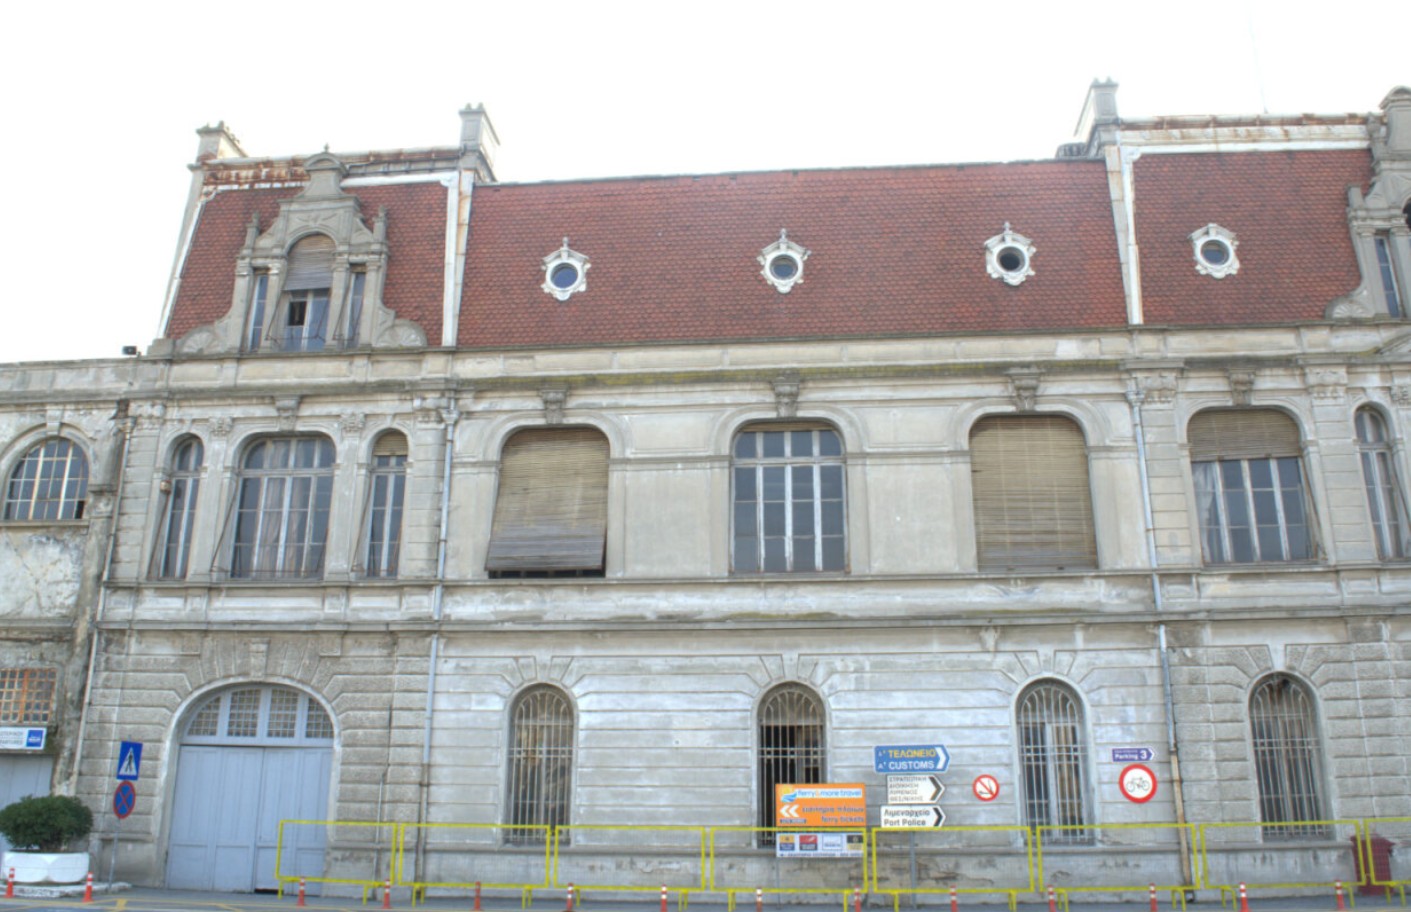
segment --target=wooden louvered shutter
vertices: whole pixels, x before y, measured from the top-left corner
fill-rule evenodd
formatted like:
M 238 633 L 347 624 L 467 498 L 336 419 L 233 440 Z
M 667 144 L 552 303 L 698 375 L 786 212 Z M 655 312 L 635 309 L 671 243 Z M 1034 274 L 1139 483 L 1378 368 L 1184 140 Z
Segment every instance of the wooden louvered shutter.
M 374 444 L 372 452 L 373 457 L 384 456 L 406 456 L 408 452 L 408 445 L 406 437 L 400 433 L 394 431 L 385 433 L 378 437 Z
M 1069 419 L 1051 416 L 1003 416 L 980 420 L 972 431 L 970 443 L 978 563 L 980 570 L 1094 568 L 1097 562 L 1086 447 L 1080 428 Z
M 1288 415 L 1273 409 L 1220 409 L 1201 412 L 1189 421 L 1188 430 L 1191 461 L 1198 462 L 1225 459 L 1238 459 L 1276 457 L 1298 457 L 1303 455 L 1298 427 Z
M 307 237 L 299 241 L 290 252 L 288 259 L 288 272 L 284 287 L 287 292 L 310 289 L 325 289 L 331 287 L 335 247 L 333 239 L 320 234 Z
M 506 444 L 502 454 L 499 483 L 486 568 L 491 571 L 549 571 L 602 570 L 607 522 L 608 441 L 596 429 L 529 429 L 515 434 Z

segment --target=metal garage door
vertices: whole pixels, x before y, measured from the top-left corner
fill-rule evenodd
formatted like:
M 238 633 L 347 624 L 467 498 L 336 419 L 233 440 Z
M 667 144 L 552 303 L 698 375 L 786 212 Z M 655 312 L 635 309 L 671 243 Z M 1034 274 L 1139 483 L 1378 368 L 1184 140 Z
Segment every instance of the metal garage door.
M 0 756 L 0 808 L 26 796 L 45 796 L 49 794 L 53 763 L 52 757 L 45 755 L 26 755 L 6 754 Z M 0 836 L 0 851 L 8 850 L 9 844 Z
M 317 702 L 296 691 L 275 687 L 243 687 L 216 694 L 197 707 L 187 723 L 177 759 L 177 776 L 170 829 L 167 875 L 168 888 L 243 892 L 276 888 L 275 865 L 280 819 L 324 820 L 330 779 L 333 732 L 328 715 Z M 319 827 L 286 827 L 281 870 L 313 877 L 322 873 L 325 831 Z

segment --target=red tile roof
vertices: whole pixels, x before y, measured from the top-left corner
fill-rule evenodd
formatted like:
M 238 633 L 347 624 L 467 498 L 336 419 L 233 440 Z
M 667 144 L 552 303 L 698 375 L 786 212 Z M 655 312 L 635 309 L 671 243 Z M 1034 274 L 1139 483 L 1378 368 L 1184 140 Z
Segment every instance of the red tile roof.
M 1218 325 L 1297 322 L 1323 319 L 1327 304 L 1357 287 L 1360 278 L 1346 220 L 1347 186 L 1364 184 L 1371 178 L 1370 153 L 1356 150 L 1298 151 L 1143 155 L 1134 165 L 1136 235 L 1140 249 L 1144 317 L 1147 324 Z M 1238 243 L 1239 273 L 1218 280 L 1197 273 L 1189 234 L 1213 222 L 1235 233 Z
M 431 345 L 440 345 L 444 275 L 446 189 L 437 182 L 350 188 L 349 192 L 359 198 L 362 217 L 369 228 L 380 206 L 388 208 L 387 239 L 389 254 L 383 301 L 401 317 L 421 324 Z M 278 200 L 298 194 L 299 187 L 269 189 L 231 189 L 219 191 L 204 204 L 183 270 L 175 304 L 166 331 L 167 338 L 178 338 L 196 327 L 216 321 L 231 308 L 237 259 L 252 212 L 259 212 L 261 231 L 268 228 L 278 213 Z
M 963 331 L 1123 326 L 1127 320 L 1104 169 L 1101 162 L 1069 161 L 1007 164 L 760 173 L 486 186 L 475 189 L 458 344 L 482 347 L 930 334 Z M 984 265 L 984 241 L 1001 232 L 1006 221 L 1035 244 L 1034 276 L 1015 288 L 988 276 Z M 755 257 L 777 239 L 781 228 L 810 251 L 802 283 L 782 295 L 764 280 Z M 544 292 L 542 258 L 558 249 L 566 235 L 572 248 L 592 258 L 585 291 L 562 303 Z

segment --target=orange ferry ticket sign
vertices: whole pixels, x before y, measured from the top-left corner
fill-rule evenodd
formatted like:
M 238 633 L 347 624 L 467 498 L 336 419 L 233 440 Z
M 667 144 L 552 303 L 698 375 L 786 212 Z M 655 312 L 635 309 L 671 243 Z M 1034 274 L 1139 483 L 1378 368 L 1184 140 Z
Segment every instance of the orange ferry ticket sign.
M 775 784 L 776 826 L 813 828 L 836 827 L 865 827 L 867 823 L 865 785 L 861 783 L 815 783 L 811 784 Z

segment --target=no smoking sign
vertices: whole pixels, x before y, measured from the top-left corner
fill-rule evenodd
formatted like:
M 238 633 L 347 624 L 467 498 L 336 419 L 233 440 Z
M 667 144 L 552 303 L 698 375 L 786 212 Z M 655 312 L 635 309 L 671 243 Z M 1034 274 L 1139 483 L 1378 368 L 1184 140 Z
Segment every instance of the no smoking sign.
M 1124 767 L 1119 776 L 1119 788 L 1123 796 L 1128 800 L 1135 803 L 1144 803 L 1150 800 L 1157 792 L 1157 779 L 1153 771 L 1143 764 L 1134 763 Z
M 984 774 L 976 777 L 972 785 L 972 791 L 977 799 L 983 802 L 990 802 L 995 800 L 998 796 L 1000 789 L 997 779 L 993 775 Z

